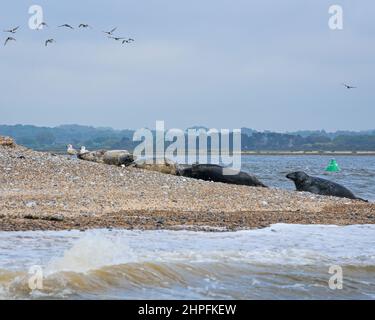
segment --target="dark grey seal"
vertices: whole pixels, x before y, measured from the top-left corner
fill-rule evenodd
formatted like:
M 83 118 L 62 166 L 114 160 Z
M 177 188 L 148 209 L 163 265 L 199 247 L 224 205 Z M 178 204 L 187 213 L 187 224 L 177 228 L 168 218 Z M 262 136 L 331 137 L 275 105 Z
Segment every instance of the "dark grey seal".
M 194 164 L 192 165 L 180 165 L 177 171 L 177 175 L 208 181 L 227 183 L 227 184 L 244 185 L 258 187 L 268 187 L 265 185 L 254 176 L 244 172 L 239 172 L 232 169 L 222 167 L 222 166 L 210 164 Z
M 312 177 L 308 175 L 304 172 L 292 172 L 294 173 L 289 173 L 286 177 L 291 180 L 294 181 L 297 191 L 303 191 L 321 195 L 332 196 L 343 198 L 346 198 L 368 202 L 368 201 L 357 197 L 349 190 L 343 186 L 334 182 L 324 179 L 316 177 Z

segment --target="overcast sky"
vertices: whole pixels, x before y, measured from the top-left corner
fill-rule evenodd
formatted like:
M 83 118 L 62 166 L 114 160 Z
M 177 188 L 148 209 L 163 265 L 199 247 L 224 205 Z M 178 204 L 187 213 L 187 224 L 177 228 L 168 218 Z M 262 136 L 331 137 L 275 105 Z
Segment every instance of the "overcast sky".
M 52 126 L 69 123 L 126 128 L 154 127 L 156 120 L 165 120 L 167 127 L 185 128 L 195 124 L 215 128 L 231 128 L 249 127 L 259 130 L 286 131 L 304 129 L 341 129 L 362 130 L 375 128 L 375 20 L 375 2 L 371 0 L 354 1 L 336 0 L 287 0 L 281 1 L 253 0 L 81 0 L 47 1 L 1 0 L 0 29 L 22 25 L 16 36 L 17 40 L 4 47 L 0 44 L 0 124 L 31 124 Z M 33 31 L 28 28 L 29 8 L 33 3 L 43 6 L 45 20 L 51 27 L 40 31 Z M 344 10 L 344 30 L 334 31 L 328 28 L 328 7 L 333 4 L 341 4 Z M 137 41 L 127 47 L 108 38 L 100 31 L 118 26 L 117 36 L 133 37 Z M 80 22 L 92 25 L 92 30 L 70 30 L 55 27 L 66 22 L 77 26 Z M 348 91 L 341 85 L 342 81 L 359 87 Z M 53 37 L 56 43 L 46 48 L 42 42 Z M 3 41 L 9 35 L 2 33 Z

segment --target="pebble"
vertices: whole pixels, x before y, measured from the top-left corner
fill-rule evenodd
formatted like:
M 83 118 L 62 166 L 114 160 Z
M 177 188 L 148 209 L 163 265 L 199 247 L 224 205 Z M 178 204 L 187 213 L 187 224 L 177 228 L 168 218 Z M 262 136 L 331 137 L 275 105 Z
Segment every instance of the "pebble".
M 33 208 L 37 206 L 37 203 L 35 201 L 32 201 L 28 202 L 25 204 L 27 208 Z

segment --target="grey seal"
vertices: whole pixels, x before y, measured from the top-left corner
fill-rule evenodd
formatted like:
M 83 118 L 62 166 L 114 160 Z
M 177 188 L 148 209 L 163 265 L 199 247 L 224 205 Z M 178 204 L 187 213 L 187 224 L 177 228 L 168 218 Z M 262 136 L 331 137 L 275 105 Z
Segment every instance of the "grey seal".
M 368 201 L 357 197 L 347 188 L 337 183 L 324 179 L 310 176 L 304 172 L 295 172 L 287 174 L 286 177 L 294 182 L 296 187 L 297 191 L 304 191 L 316 194 L 329 196 L 333 196 L 337 197 L 363 201 L 368 202 Z
M 258 187 L 268 187 L 260 181 L 254 176 L 242 171 L 237 171 L 233 169 L 226 168 L 219 165 L 211 164 L 194 164 L 190 166 L 188 165 L 180 166 L 177 173 L 178 175 L 208 181 L 227 183 L 227 184 L 244 185 Z

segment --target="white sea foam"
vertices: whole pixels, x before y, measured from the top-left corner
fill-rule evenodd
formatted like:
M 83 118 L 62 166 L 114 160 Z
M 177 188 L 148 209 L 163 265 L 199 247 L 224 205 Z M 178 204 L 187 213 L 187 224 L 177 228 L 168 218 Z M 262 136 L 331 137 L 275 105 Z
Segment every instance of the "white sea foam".
M 122 237 L 110 237 L 104 232 L 99 230 L 95 230 L 86 233 L 74 243 L 70 249 L 64 251 L 63 256 L 54 258 L 50 261 L 46 267 L 46 274 L 50 274 L 63 271 L 76 272 L 85 272 L 107 266 L 122 264 L 136 261 L 136 257 L 128 246 L 125 239 Z

